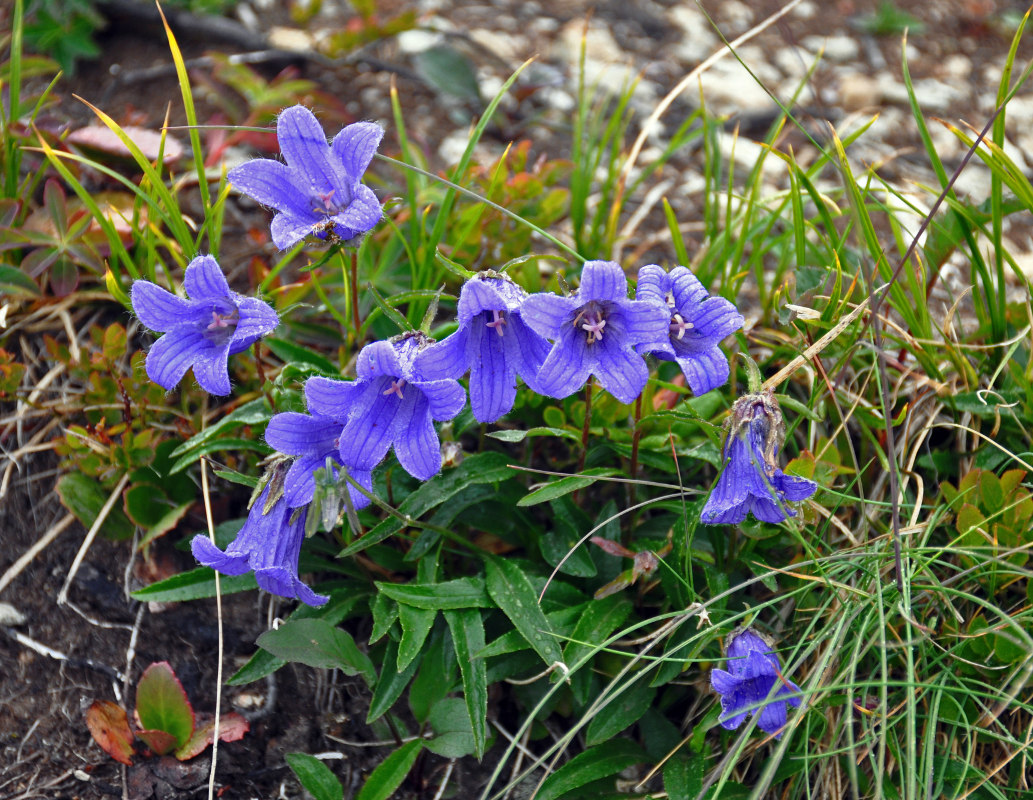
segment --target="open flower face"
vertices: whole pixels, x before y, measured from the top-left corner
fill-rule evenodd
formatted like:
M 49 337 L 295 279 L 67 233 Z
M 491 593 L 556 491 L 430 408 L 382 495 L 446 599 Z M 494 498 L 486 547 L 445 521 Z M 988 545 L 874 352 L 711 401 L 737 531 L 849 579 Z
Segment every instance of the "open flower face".
M 317 594 L 298 578 L 298 562 L 304 534 L 306 510 L 296 511 L 289 508 L 282 496 L 266 509 L 271 487 L 267 486 L 252 505 L 247 519 L 234 540 L 224 551 L 220 550 L 203 534 L 196 535 L 191 542 L 192 553 L 200 563 L 226 575 L 239 575 L 253 570 L 259 587 L 273 594 L 289 598 L 295 598 L 310 606 L 321 606 L 330 598 Z
M 507 277 L 493 273 L 483 273 L 467 281 L 462 288 L 458 305 L 458 331 L 440 342 L 430 345 L 417 354 L 414 369 L 426 379 L 455 379 L 470 371 L 470 402 L 475 419 L 482 422 L 494 422 L 512 409 L 516 395 L 516 376 L 520 376 L 533 390 L 536 386 L 538 373 L 549 349 L 549 344 L 525 324 L 521 315 L 521 308 L 528 295 Z
M 719 723 L 728 730 L 737 729 L 750 714 L 756 715 L 758 727 L 779 739 L 787 720 L 787 704 L 797 708 L 801 705 L 801 697 L 786 696 L 800 692 L 799 686 L 782 677 L 779 661 L 768 642 L 750 628 L 736 630 L 729 638 L 726 646 L 728 661 L 728 670 L 716 669 L 711 670 L 711 684 L 721 697 L 722 712 Z
M 553 397 L 564 398 L 579 390 L 593 374 L 603 387 L 621 402 L 630 404 L 640 394 L 648 379 L 648 367 L 635 348 L 643 345 L 648 350 L 661 346 L 668 338 L 669 313 L 666 308 L 655 303 L 628 299 L 627 281 L 621 267 L 614 262 L 590 261 L 584 264 L 580 288 L 572 296 L 566 297 L 545 293 L 530 295 L 522 307 L 522 317 L 529 327 L 553 343 L 539 373 L 536 390 Z
M 454 379 L 424 380 L 422 375 L 414 371 L 414 358 L 427 341 L 422 333 L 411 333 L 392 340 L 370 343 L 358 354 L 356 367 L 357 379 L 353 381 L 338 381 L 320 377 L 310 378 L 306 383 L 306 394 L 309 410 L 320 416 L 346 420 L 339 438 L 339 455 L 341 463 L 355 470 L 370 471 L 380 463 L 392 447 L 402 467 L 419 480 L 427 480 L 440 471 L 442 462 L 439 440 L 433 422 L 453 419 L 465 405 L 465 391 Z
M 724 446 L 724 467 L 701 513 L 701 520 L 707 524 L 739 524 L 749 512 L 761 521 L 777 523 L 797 514 L 787 503 L 806 499 L 816 492 L 817 485 L 808 479 L 784 474 L 778 466 L 778 453 L 783 443 L 784 427 L 779 407 L 770 393 L 743 396 L 732 406 L 730 430 Z
M 721 341 L 743 326 L 744 320 L 733 304 L 723 298 L 710 296 L 698 279 L 685 267 L 676 267 L 668 273 L 656 265 L 649 265 L 639 269 L 636 298 L 665 305 L 669 311 L 668 339 L 657 346 L 642 345 L 637 348 L 640 353 L 648 353 L 664 360 L 674 360 L 679 364 L 693 393 L 699 396 L 725 383 L 729 376 L 728 358 L 718 347 Z
M 188 299 L 181 298 L 150 282 L 141 280 L 134 282 L 131 289 L 131 300 L 135 311 L 143 324 L 152 329 L 164 333 L 148 351 L 145 366 L 150 379 L 167 390 L 173 389 L 191 367 L 200 386 L 212 395 L 228 395 L 231 390 L 227 358 L 246 349 L 262 336 L 274 330 L 279 322 L 277 314 L 267 303 L 232 292 L 216 260 L 210 256 L 197 256 L 187 267 L 184 283 Z
M 303 106 L 297 105 L 284 110 L 277 119 L 277 136 L 286 164 L 272 159 L 255 159 L 231 170 L 227 176 L 235 188 L 277 211 L 271 225 L 272 240 L 283 251 L 310 235 L 349 243 L 359 238 L 374 227 L 382 218 L 382 208 L 374 193 L 360 182 L 381 141 L 385 130 L 376 123 L 362 122 L 351 124 L 341 130 L 329 146 L 322 128 L 313 113 Z

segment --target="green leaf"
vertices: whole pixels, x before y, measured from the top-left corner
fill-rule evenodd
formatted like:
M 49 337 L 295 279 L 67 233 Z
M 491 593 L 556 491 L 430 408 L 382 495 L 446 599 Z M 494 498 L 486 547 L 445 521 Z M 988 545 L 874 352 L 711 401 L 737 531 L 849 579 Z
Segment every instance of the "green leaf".
M 486 584 L 488 593 L 532 647 L 549 666 L 564 660 L 552 627 L 544 615 L 530 581 L 517 564 L 510 560 L 491 557 L 486 561 Z
M 136 713 L 144 730 L 151 731 L 161 731 L 169 735 L 177 748 L 187 742 L 192 734 L 195 722 L 193 710 L 183 688 L 168 662 L 158 662 L 150 665 L 142 675 L 137 687 L 136 698 Z
M 284 362 L 293 364 L 304 363 L 315 367 L 322 372 L 330 376 L 338 376 L 341 372 L 336 365 L 323 356 L 305 347 L 284 339 L 265 337 L 262 341 L 274 354 Z
M 525 507 L 551 501 L 563 496 L 591 485 L 600 477 L 606 477 L 619 474 L 620 470 L 609 468 L 593 468 L 576 475 L 567 476 L 551 482 L 520 499 L 517 503 L 518 506 Z
M 704 763 L 702 757 L 694 753 L 688 756 L 678 753 L 665 764 L 663 771 L 664 788 L 668 794 L 669 800 L 692 800 L 702 791 L 704 775 Z
M 564 429 L 552 427 L 537 427 L 527 430 L 498 430 L 490 432 L 486 436 L 508 443 L 515 443 L 520 442 L 527 438 L 546 436 L 559 437 L 580 441 L 580 434 Z
M 463 682 L 463 694 L 467 707 L 474 743 L 474 753 L 479 759 L 484 754 L 487 740 L 487 724 L 486 720 L 488 695 L 485 659 L 474 655 L 485 647 L 485 634 L 481 612 L 475 609 L 445 610 L 444 615 L 450 629 Z
M 201 456 L 216 452 L 247 450 L 261 453 L 267 455 L 275 451 L 262 441 L 230 437 L 226 438 L 214 439 L 201 443 L 187 454 L 177 459 L 170 469 L 170 474 L 176 474 L 195 464 Z
M 337 625 L 345 619 L 357 603 L 366 601 L 366 596 L 360 593 L 351 592 L 344 596 L 340 595 L 344 593 L 332 593 L 330 601 L 326 605 L 319 607 L 313 607 L 302 604 L 292 612 L 288 621 L 310 618 L 324 619 L 332 624 Z M 244 666 L 226 681 L 227 685 L 244 685 L 264 678 L 287 664 L 286 660 L 278 658 L 266 650 L 259 648 Z
M 80 472 L 72 472 L 61 477 L 57 482 L 56 489 L 61 502 L 76 518 L 87 530 L 93 525 L 110 494 L 110 490 L 105 490 L 96 480 Z M 101 533 L 110 539 L 121 540 L 132 538 L 134 527 L 118 505 L 111 508 L 100 529 Z
M 12 266 L 0 265 L 0 293 L 13 294 L 40 295 L 40 289 L 32 279 L 18 268 Z
M 432 509 L 446 502 L 472 485 L 495 484 L 513 477 L 514 472 L 509 466 L 510 458 L 499 452 L 483 452 L 465 458 L 461 464 L 454 469 L 441 473 L 422 485 L 406 498 L 398 508 L 399 512 L 412 519 L 416 519 Z M 354 555 L 400 531 L 406 524 L 392 515 L 380 523 L 369 532 L 339 552 L 339 558 Z
M 469 714 L 465 702 L 458 698 L 445 698 L 437 703 L 431 711 L 428 722 L 436 735 L 425 742 L 427 748 L 438 755 L 449 758 L 459 758 L 475 752 L 475 743 Z
M 177 602 L 214 597 L 216 593 L 215 571 L 208 567 L 200 567 L 150 585 L 132 593 L 132 597 L 138 600 L 160 602 Z M 258 588 L 252 572 L 237 576 L 220 576 L 220 594 L 225 595 Z
M 544 780 L 534 800 L 554 800 L 590 782 L 616 774 L 633 765 L 647 760 L 647 756 L 637 744 L 629 740 L 618 738 L 606 742 L 586 750 L 574 757 Z
M 242 425 L 253 425 L 267 422 L 272 414 L 268 400 L 263 396 L 245 404 L 223 418 L 218 422 L 202 431 L 181 444 L 169 456 L 179 459 L 191 453 L 196 460 L 194 452 L 204 444 L 217 438 L 224 432 Z
M 563 656 L 566 663 L 573 666 L 609 637 L 627 618 L 633 608 L 630 601 L 620 595 L 612 595 L 600 600 L 595 600 L 589 603 L 577 623 L 571 635 L 570 640 L 565 646 Z
M 405 669 L 414 658 L 422 652 L 423 646 L 437 616 L 437 610 L 421 608 L 402 603 L 398 605 L 399 611 L 399 616 L 403 632 L 398 651 L 398 669 Z
M 361 675 L 368 685 L 372 686 L 377 676 L 372 662 L 366 654 L 360 651 L 351 635 L 328 621 L 320 619 L 291 619 L 281 625 L 278 629 L 267 631 L 258 637 L 257 644 L 279 658 L 293 662 L 299 662 L 315 668 L 339 668 L 348 676 Z
M 376 684 L 373 696 L 367 716 L 367 724 L 371 723 L 388 711 L 398 699 L 409 684 L 419 665 L 423 654 L 412 660 L 406 669 L 400 672 L 396 668 L 397 661 L 398 645 L 394 640 L 388 639 L 383 658 L 381 672 Z
M 376 581 L 376 588 L 383 594 L 399 603 L 427 610 L 491 607 L 492 603 L 485 590 L 484 580 L 478 578 L 460 578 L 455 580 L 434 584 L 396 584 Z
M 311 794 L 314 800 L 343 800 L 343 788 L 340 782 L 331 770 L 320 760 L 306 753 L 290 753 L 285 756 L 286 762 L 306 791 Z
M 389 800 L 404 780 L 422 749 L 423 741 L 418 739 L 407 743 L 389 755 L 369 776 L 355 800 Z
M 452 47 L 445 45 L 438 45 L 417 53 L 413 58 L 414 65 L 421 78 L 440 92 L 480 103 L 481 99 L 479 86 L 474 68 L 468 59 Z
M 649 685 L 647 680 L 639 679 L 629 688 L 603 707 L 590 722 L 586 734 L 586 744 L 590 746 L 604 742 L 614 737 L 640 719 L 650 706 L 657 691 Z

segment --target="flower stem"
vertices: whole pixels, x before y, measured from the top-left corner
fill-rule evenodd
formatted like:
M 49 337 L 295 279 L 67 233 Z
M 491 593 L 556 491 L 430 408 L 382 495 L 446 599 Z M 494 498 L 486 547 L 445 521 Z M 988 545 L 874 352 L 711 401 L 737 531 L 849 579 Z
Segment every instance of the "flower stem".
M 353 321 L 356 338 L 356 347 L 361 339 L 361 330 L 362 324 L 359 299 L 358 282 L 358 254 L 357 250 L 352 250 L 351 255 L 351 268 L 350 272 L 351 284 L 351 290 L 353 309 Z
M 577 473 L 581 473 L 585 466 L 590 429 L 592 405 L 593 378 L 590 376 L 585 386 L 585 411 L 581 441 L 582 446 L 578 458 Z M 577 504 L 579 491 L 575 491 L 572 495 L 572 501 Z

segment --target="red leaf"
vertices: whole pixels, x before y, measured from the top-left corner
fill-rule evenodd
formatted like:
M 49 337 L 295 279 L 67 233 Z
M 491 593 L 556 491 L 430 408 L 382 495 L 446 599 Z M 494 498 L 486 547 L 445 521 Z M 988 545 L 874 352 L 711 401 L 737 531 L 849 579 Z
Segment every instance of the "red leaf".
M 593 536 L 590 541 L 598 546 L 607 553 L 614 556 L 623 557 L 634 557 L 636 554 L 628 549 L 618 542 L 598 536 Z
M 176 751 L 175 756 L 179 760 L 183 761 L 193 758 L 214 742 L 214 717 L 207 714 L 199 714 L 198 724 L 192 736 L 188 742 Z M 248 721 L 235 712 L 220 716 L 219 733 L 219 740 L 227 742 L 236 741 L 242 738 L 249 729 Z
M 170 752 L 175 748 L 177 743 L 173 735 L 161 730 L 138 730 L 136 734 L 141 740 L 145 742 L 152 751 L 158 755 L 164 755 Z
M 136 714 L 144 731 L 160 731 L 172 735 L 174 747 L 182 747 L 191 737 L 195 724 L 194 713 L 190 703 L 180 683 L 168 662 L 158 662 L 150 665 L 145 671 L 138 684 L 136 698 Z
M 129 725 L 126 711 L 113 702 L 104 700 L 95 700 L 85 714 L 87 726 L 91 734 L 100 747 L 113 758 L 123 764 L 132 765 L 131 756 L 136 753 L 132 745 L 133 735 Z

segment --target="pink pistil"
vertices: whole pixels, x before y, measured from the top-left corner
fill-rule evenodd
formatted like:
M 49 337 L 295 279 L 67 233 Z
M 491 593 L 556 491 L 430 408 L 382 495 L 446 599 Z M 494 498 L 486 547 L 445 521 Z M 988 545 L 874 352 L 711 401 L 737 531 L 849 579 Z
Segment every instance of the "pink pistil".
M 382 393 L 384 396 L 396 393 L 399 399 L 403 399 L 402 389 L 406 382 L 404 379 L 393 380 L 390 387 Z
M 331 213 L 333 209 L 332 199 L 336 189 L 332 189 L 328 192 L 322 193 L 317 193 L 316 197 L 321 201 L 327 214 Z
M 670 328 L 671 334 L 675 336 L 679 340 L 683 339 L 685 332 L 694 328 L 693 323 L 685 321 L 680 314 L 676 313 L 672 317 Z
M 502 327 L 507 324 L 507 323 L 504 317 L 504 312 L 499 310 L 492 310 L 493 320 L 486 323 L 486 326 L 494 329 L 498 336 L 503 336 L 504 334 Z
M 587 339 L 589 344 L 603 339 L 603 329 L 606 324 L 606 320 L 598 313 L 594 318 L 590 316 L 585 316 L 585 322 L 582 323 L 581 328 L 589 333 Z
M 223 316 L 218 314 L 219 313 L 213 310 L 212 313 L 212 322 L 207 327 L 208 330 L 212 330 L 229 327 L 232 323 L 231 318 L 232 315 L 227 315 Z

